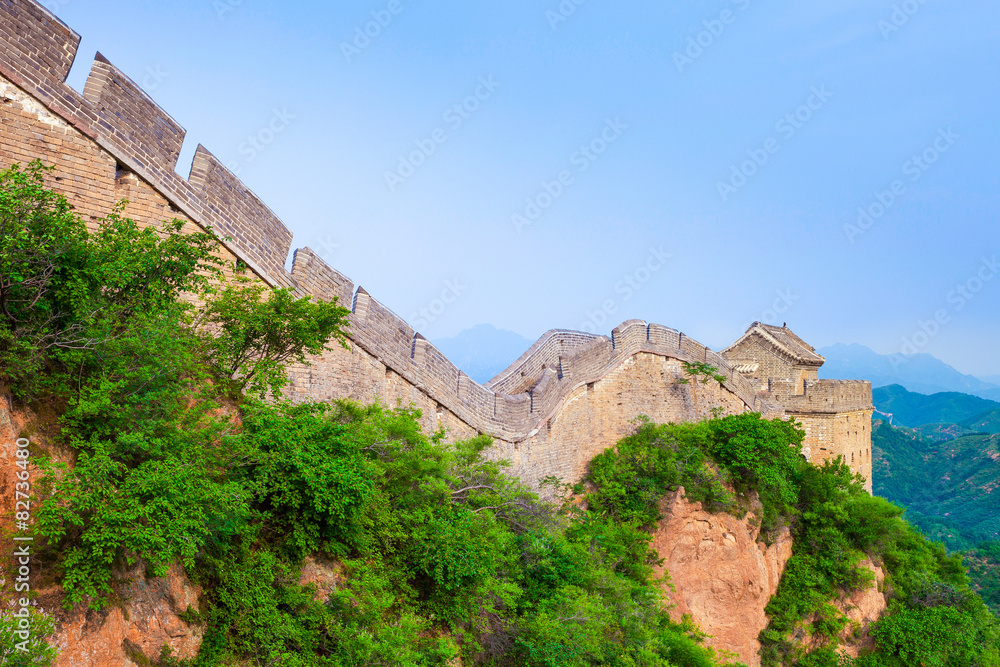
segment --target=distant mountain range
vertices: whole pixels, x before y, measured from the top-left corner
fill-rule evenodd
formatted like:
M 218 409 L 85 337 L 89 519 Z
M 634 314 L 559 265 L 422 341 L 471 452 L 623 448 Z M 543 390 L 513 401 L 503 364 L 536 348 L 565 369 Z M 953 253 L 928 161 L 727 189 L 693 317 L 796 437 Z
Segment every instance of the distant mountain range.
M 472 379 L 480 383 L 485 383 L 504 370 L 526 352 L 534 342 L 514 332 L 498 329 L 492 325 L 482 324 L 466 330 L 451 338 L 438 339 L 431 341 L 445 356 Z
M 888 419 L 891 414 L 893 425 L 912 428 L 922 435 L 940 441 L 960 437 L 973 433 L 1000 433 L 1000 403 L 961 393 L 949 392 L 925 395 L 908 391 L 900 385 L 891 385 L 887 387 L 876 388 L 873 393 L 874 404 L 879 412 L 875 417 Z
M 820 370 L 820 377 L 827 379 L 851 379 L 868 380 L 876 387 L 900 385 L 910 391 L 928 395 L 944 392 L 960 392 L 1000 402 L 1000 386 L 970 375 L 963 374 L 951 366 L 928 354 L 923 353 L 910 356 L 879 354 L 860 344 L 837 344 L 817 351 L 828 360 Z

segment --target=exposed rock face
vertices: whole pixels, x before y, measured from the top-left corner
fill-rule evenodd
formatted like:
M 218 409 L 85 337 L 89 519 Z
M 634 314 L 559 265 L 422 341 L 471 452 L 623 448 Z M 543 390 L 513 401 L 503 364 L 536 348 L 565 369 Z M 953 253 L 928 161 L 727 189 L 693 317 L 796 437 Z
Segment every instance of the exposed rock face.
M 702 630 L 712 636 L 707 642 L 716 649 L 736 653 L 741 661 L 752 667 L 760 666 L 758 634 L 769 624 L 763 609 L 776 592 L 781 576 L 792 553 L 792 538 L 787 528 L 782 530 L 770 547 L 757 543 L 759 529 L 752 525 L 752 514 L 741 520 L 727 514 L 712 514 L 703 510 L 700 503 L 689 503 L 681 489 L 661 502 L 662 518 L 654 535 L 653 546 L 664 561 L 661 571 L 668 572 L 675 588 L 668 596 L 674 606 L 670 613 L 676 621 L 688 613 Z
M 315 601 L 324 602 L 333 591 L 343 587 L 344 581 L 343 567 L 337 562 L 327 560 L 319 557 L 311 556 L 306 558 L 300 574 L 299 585 L 306 586 L 311 584 L 316 586 L 314 597 Z
M 145 579 L 142 565 L 126 574 L 118 592 L 124 605 L 111 607 L 98 612 L 78 606 L 70 612 L 56 613 L 59 623 L 55 636 L 49 642 L 59 647 L 60 652 L 54 667 L 134 667 L 135 663 L 130 657 L 140 653 L 150 658 L 158 657 L 164 645 L 169 646 L 177 657 L 188 660 L 198 654 L 203 632 L 199 626 L 187 623 L 178 616 L 190 608 L 197 611 L 200 589 L 189 582 L 181 569 L 176 564 L 165 578 Z
M 143 566 L 139 566 L 117 577 L 116 599 L 120 602 L 97 613 L 80 605 L 68 612 L 62 609 L 63 593 L 58 586 L 45 587 L 44 582 L 51 579 L 50 573 L 33 568 L 30 581 L 39 609 L 56 617 L 58 623 L 55 635 L 48 640 L 61 650 L 54 667 L 136 667 L 129 655 L 141 653 L 148 657 L 157 658 L 165 644 L 179 657 L 187 659 L 196 656 L 201 643 L 202 631 L 199 626 L 186 623 L 179 616 L 189 609 L 198 610 L 200 589 L 190 583 L 180 567 L 174 565 L 166 578 L 145 579 Z M 68 453 L 54 448 L 45 433 L 31 433 L 31 427 L 39 425 L 37 416 L 23 409 L 13 409 L 6 394 L 0 390 L 0 516 L 4 517 L 1 529 L 9 530 L 15 496 L 16 472 L 16 439 L 21 433 L 29 434 L 33 454 L 40 448 L 57 460 L 69 461 Z M 0 600 L 0 605 L 6 606 L 15 596 L 11 579 L 0 575 Z M 10 572 L 12 552 L 8 549 L 0 559 L 5 571 Z M 33 483 L 38 479 L 38 470 L 32 465 L 28 468 Z
M 881 590 L 885 575 L 883 568 L 874 564 L 869 558 L 860 564 L 874 575 L 873 583 L 864 589 L 843 596 L 832 602 L 848 619 L 850 623 L 841 634 L 839 650 L 855 659 L 863 649 L 872 647 L 873 643 L 869 635 L 871 626 L 887 608 L 887 603 Z M 819 646 L 823 642 L 811 640 L 806 643 L 811 649 Z

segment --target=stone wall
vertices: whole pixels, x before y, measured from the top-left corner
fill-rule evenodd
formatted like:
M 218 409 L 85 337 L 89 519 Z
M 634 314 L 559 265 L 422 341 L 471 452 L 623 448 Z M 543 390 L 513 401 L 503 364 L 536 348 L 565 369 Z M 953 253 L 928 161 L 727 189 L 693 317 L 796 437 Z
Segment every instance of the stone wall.
M 131 201 L 125 213 L 146 226 L 177 217 L 195 228 L 212 228 L 223 238 L 224 258 L 242 261 L 266 285 L 292 287 L 298 294 L 337 300 L 350 309 L 349 349 L 336 348 L 290 371 L 290 394 L 297 400 L 355 399 L 413 406 L 421 410 L 426 429 L 445 428 L 453 439 L 484 433 L 496 439 L 495 455 L 512 459 L 515 472 L 530 483 L 553 474 L 574 481 L 583 474 L 587 460 L 615 442 L 641 413 L 661 422 L 692 419 L 717 406 L 727 413 L 757 411 L 768 417 L 784 417 L 784 409 L 766 397 L 717 354 L 677 330 L 636 320 L 626 322 L 607 336 L 565 331 L 549 331 L 507 370 L 485 386 L 472 381 L 402 319 L 307 248 L 296 251 L 291 273 L 284 268 L 293 235 L 263 202 L 205 148 L 199 145 L 187 180 L 174 171 L 185 136 L 184 130 L 122 72 L 98 53 L 82 95 L 64 84 L 79 44 L 79 37 L 33 0 L 5 0 L 0 6 L 0 42 L 0 167 L 37 158 L 56 168 L 48 184 L 64 194 L 91 226 L 107 215 L 121 198 Z M 681 361 L 712 363 L 728 378 L 723 386 L 703 387 L 679 384 Z

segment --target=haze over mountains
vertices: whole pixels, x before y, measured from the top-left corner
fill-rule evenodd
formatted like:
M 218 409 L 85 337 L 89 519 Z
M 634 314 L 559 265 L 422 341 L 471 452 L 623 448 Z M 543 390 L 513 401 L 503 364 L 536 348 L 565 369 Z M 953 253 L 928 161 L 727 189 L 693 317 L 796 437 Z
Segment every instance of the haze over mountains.
M 526 352 L 534 342 L 513 332 L 499 329 L 491 325 L 482 324 L 463 331 L 454 337 L 433 340 L 432 343 L 461 370 L 473 380 L 482 384 L 488 381 L 504 370 Z
M 877 410 L 875 419 L 884 418 L 890 420 L 892 425 L 912 428 L 922 435 L 936 441 L 942 441 L 978 433 L 1000 434 L 1000 403 L 957 392 L 944 392 L 931 395 L 925 395 L 908 391 L 900 385 L 891 385 L 887 387 L 876 388 L 873 393 L 873 400 Z
M 910 391 L 927 395 L 945 392 L 960 392 L 991 400 L 1000 400 L 1000 385 L 961 372 L 931 355 L 923 353 L 910 356 L 879 354 L 867 347 L 857 344 L 837 344 L 817 351 L 828 360 L 819 372 L 820 378 L 869 380 L 875 388 L 893 385 L 900 385 Z

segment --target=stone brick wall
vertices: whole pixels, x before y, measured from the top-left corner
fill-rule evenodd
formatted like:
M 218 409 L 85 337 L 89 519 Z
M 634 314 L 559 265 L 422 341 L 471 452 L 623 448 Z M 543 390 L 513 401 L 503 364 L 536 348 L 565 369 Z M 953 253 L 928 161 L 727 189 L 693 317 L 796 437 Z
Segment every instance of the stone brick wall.
M 853 472 L 860 474 L 865 478 L 867 491 L 872 492 L 871 424 L 872 409 L 834 413 L 799 413 L 789 412 L 789 416 L 801 422 L 806 432 L 806 436 L 803 446 L 804 453 L 809 460 L 817 464 L 841 456 Z
M 147 226 L 175 217 L 197 228 L 211 228 L 222 235 L 226 258 L 243 262 L 267 285 L 292 287 L 298 294 L 337 300 L 351 308 L 349 349 L 335 348 L 290 371 L 290 395 L 299 400 L 333 400 L 341 398 L 415 406 L 421 411 L 425 429 L 445 428 L 454 439 L 484 433 L 495 438 L 494 455 L 511 459 L 514 472 L 530 483 L 552 474 L 574 482 L 582 476 L 587 461 L 626 433 L 635 417 L 644 414 L 659 422 L 698 418 L 715 406 L 730 414 L 753 410 L 770 417 L 785 417 L 785 409 L 767 398 L 717 354 L 677 330 L 636 320 L 624 323 L 608 337 L 568 331 L 550 331 L 509 368 L 485 386 L 473 382 L 391 310 L 329 266 L 308 248 L 296 251 L 292 272 L 283 269 L 293 237 L 285 225 L 203 146 L 198 147 L 188 180 L 177 175 L 175 168 L 185 131 L 115 66 L 99 55 L 82 95 L 64 84 L 75 55 L 80 38 L 33 0 L 0 0 L 0 167 L 37 158 L 57 168 L 49 185 L 62 192 L 92 225 L 108 214 L 122 197 L 131 200 L 126 214 Z M 723 387 L 713 383 L 696 388 L 681 384 L 682 362 L 707 361 L 728 378 Z

